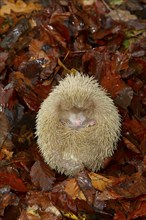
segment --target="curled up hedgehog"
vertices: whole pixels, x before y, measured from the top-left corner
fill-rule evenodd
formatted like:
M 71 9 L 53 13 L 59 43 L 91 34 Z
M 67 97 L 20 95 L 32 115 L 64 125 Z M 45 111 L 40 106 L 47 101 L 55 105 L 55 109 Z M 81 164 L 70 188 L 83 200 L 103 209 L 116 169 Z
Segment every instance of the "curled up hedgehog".
M 116 145 L 120 135 L 120 117 L 117 109 L 112 100 L 101 86 L 91 77 L 78 73 L 75 75 L 68 75 L 60 82 L 43 102 L 37 115 L 36 126 L 37 143 L 45 161 L 51 168 L 56 170 L 61 173 L 71 176 L 75 175 L 85 167 L 93 171 L 98 171 L 102 166 L 104 159 L 113 155 L 114 150 L 116 149 Z

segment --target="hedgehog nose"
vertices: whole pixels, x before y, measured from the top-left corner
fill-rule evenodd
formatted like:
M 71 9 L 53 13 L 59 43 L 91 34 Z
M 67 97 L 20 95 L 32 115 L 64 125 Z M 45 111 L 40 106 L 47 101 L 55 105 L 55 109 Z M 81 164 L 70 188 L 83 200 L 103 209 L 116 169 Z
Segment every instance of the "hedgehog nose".
M 80 119 L 76 119 L 75 122 L 76 127 L 77 126 L 81 126 L 82 124 L 81 120 Z

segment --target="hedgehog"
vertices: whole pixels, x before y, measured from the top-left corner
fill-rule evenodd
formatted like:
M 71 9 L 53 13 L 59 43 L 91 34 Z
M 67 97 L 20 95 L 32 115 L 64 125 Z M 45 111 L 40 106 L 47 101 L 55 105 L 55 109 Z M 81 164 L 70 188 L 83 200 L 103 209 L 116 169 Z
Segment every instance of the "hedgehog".
M 112 156 L 117 145 L 120 135 L 121 119 L 118 110 L 110 96 L 105 89 L 101 87 L 97 81 L 93 78 L 78 72 L 75 74 L 69 74 L 62 80 L 59 83 L 50 93 L 41 105 L 36 118 L 36 128 L 37 144 L 45 162 L 53 169 L 62 174 L 69 176 L 74 176 L 79 172 L 86 168 L 96 173 L 102 166 L 105 159 Z

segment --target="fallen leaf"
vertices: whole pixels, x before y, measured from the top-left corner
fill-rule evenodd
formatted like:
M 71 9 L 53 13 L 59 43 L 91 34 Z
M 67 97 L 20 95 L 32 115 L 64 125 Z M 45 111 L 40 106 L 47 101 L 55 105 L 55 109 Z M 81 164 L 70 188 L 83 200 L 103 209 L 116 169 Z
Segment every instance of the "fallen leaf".
M 41 189 L 43 191 L 47 191 L 51 190 L 52 187 L 55 180 L 55 176 L 52 170 L 50 169 L 49 168 L 46 164 L 40 161 L 36 161 L 32 167 L 31 168 L 30 174 L 31 178 L 31 179 L 33 183 L 36 187 Z
M 123 139 L 128 149 L 129 149 L 136 153 L 140 153 L 139 149 L 134 145 L 131 141 L 124 137 Z
M 13 105 L 11 101 L 13 95 L 14 89 L 14 85 L 11 81 L 11 83 L 7 84 L 7 86 L 3 87 L 4 86 L 0 85 L 0 111 L 2 111 L 6 108 L 4 107 L 10 107 L 10 109 L 12 105 Z
M 4 214 L 6 211 L 5 209 L 9 207 L 10 206 L 17 206 L 19 203 L 19 198 L 14 193 L 10 192 L 10 189 L 6 188 L 8 189 L 4 188 L 6 189 L 2 188 L 4 189 L 4 193 L 0 193 L 1 198 L 0 203 L 0 216 L 4 216 Z
M 108 16 L 111 16 L 113 20 L 127 22 L 127 21 L 137 19 L 137 17 L 136 16 L 132 14 L 127 10 L 115 9 L 117 10 L 111 10 L 108 14 Z
M 120 179 L 118 179 L 109 187 L 97 196 L 97 199 L 101 201 L 113 199 L 130 198 L 135 198 L 146 193 L 146 181 L 144 177 L 139 173 L 135 173 L 129 177 L 121 177 L 121 181 Z M 115 182 L 118 181 L 118 183 Z
M 77 177 L 77 182 L 84 195 L 86 198 L 87 203 L 90 205 L 94 204 L 93 203 L 96 192 L 95 188 L 92 185 L 92 183 L 90 177 L 89 177 L 87 172 L 85 171 L 83 171 L 79 173 Z
M 24 1 L 20 0 L 18 0 L 15 2 L 14 3 L 9 1 L 5 0 L 5 5 L 3 5 L 0 11 L 0 16 L 5 17 L 3 16 L 7 16 L 6 15 L 11 13 L 11 11 L 13 11 L 17 13 L 29 13 L 33 11 L 34 10 L 39 10 L 41 9 L 41 5 L 34 3 L 30 2 L 26 4 Z
M 5 148 L 5 151 L 6 152 L 2 152 L 6 155 L 8 152 L 8 150 L 6 148 L 8 148 L 12 146 L 13 145 L 9 137 L 8 138 L 10 130 L 10 125 L 8 119 L 4 113 L 0 112 L 0 127 L 1 125 L 0 134 L 0 149 L 1 147 Z
M 91 172 L 90 171 L 89 176 L 91 179 L 92 184 L 95 188 L 96 189 L 100 191 L 104 191 L 107 187 L 113 183 L 113 180 L 109 179 L 111 178 L 107 178 L 103 176 L 96 173 Z
M 65 185 L 65 189 L 64 189 L 66 193 L 72 197 L 74 199 L 78 198 L 78 199 L 82 200 L 86 200 L 86 199 L 83 193 L 80 189 L 77 183 L 77 180 L 73 178 L 71 179 L 69 179 L 67 180 Z
M 16 172 L 13 171 L 13 169 L 3 170 L 1 167 L 0 174 L 0 186 L 2 187 L 6 185 L 8 185 L 14 190 L 21 192 L 27 192 L 28 190 L 24 183 L 23 183 L 22 179 L 17 176 Z
M 43 220 L 43 219 L 61 220 L 61 214 L 59 210 L 53 205 L 51 200 L 49 198 L 49 193 L 41 192 L 31 192 L 27 194 L 27 209 L 23 210 L 21 215 L 20 218 L 22 220 L 28 218 L 28 219 L 32 219 L 36 220 L 41 218 Z

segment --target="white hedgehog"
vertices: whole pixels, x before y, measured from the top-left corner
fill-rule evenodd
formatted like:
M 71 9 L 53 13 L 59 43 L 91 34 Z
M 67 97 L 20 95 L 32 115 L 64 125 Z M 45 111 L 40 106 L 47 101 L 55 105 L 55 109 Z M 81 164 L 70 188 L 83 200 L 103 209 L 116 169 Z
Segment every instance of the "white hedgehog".
M 104 159 L 113 155 L 114 150 L 116 149 L 116 145 L 120 135 L 120 117 L 112 99 L 108 95 L 104 89 L 91 77 L 78 73 L 75 75 L 69 75 L 59 83 L 44 101 L 42 104 L 37 116 L 36 125 L 36 133 L 38 145 L 46 163 L 53 169 L 55 169 L 59 172 L 71 176 L 75 175 L 85 167 L 93 171 L 98 171 L 102 166 Z

